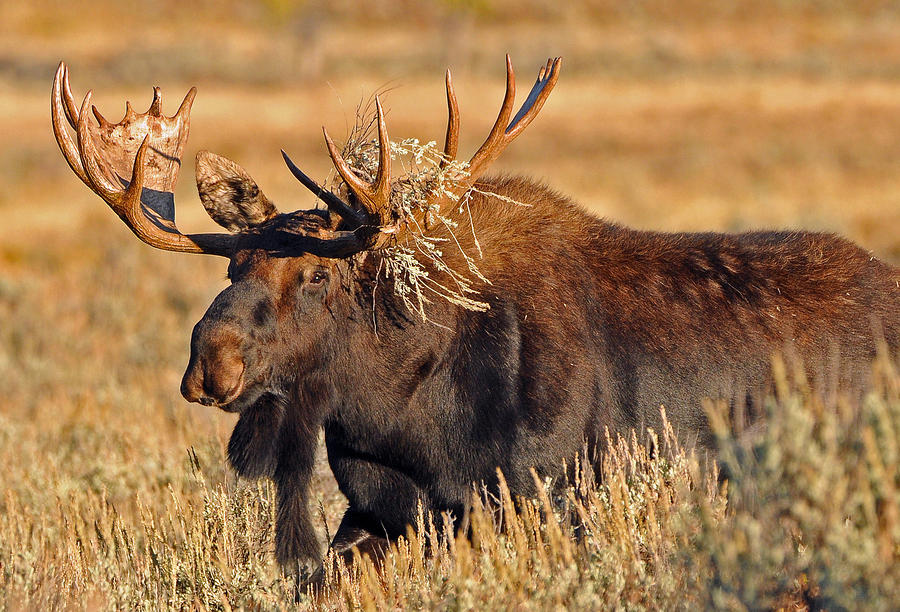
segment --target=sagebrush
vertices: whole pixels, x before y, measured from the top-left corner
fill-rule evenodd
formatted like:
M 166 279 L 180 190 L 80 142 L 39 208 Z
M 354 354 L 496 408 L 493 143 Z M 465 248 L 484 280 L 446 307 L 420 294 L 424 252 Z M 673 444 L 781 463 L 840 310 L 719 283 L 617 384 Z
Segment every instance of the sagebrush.
M 859 406 L 840 400 L 829 404 L 803 387 L 802 378 L 781 373 L 778 396 L 769 400 L 766 430 L 749 442 L 731 435 L 718 407 L 708 407 L 717 434 L 722 477 L 714 461 L 679 446 L 670 430 L 610 440 L 600 479 L 576 465 L 574 483 L 538 483 L 541 494 L 536 500 L 513 500 L 504 486 L 497 501 L 474 489 L 470 537 L 447 532 L 441 517 L 422 516 L 417 526 L 391 550 L 380 570 L 367 558 L 329 571 L 326 594 L 300 603 L 328 609 L 607 609 L 749 609 L 770 608 L 890 610 L 900 598 L 900 443 L 900 375 L 886 355 L 873 368 L 875 388 Z M 295 580 L 279 570 L 272 556 L 273 488 L 267 483 L 234 482 L 220 467 L 221 442 L 209 441 L 202 449 L 188 449 L 175 485 L 165 486 L 164 499 L 146 503 L 147 492 L 136 489 L 137 512 L 123 513 L 103 490 L 73 489 L 61 494 L 54 508 L 30 505 L 27 485 L 5 489 L 0 526 L 0 590 L 4 609 L 83 608 L 174 609 L 289 608 L 294 605 Z M 16 424 L 0 421 L 0 440 L 16 435 Z

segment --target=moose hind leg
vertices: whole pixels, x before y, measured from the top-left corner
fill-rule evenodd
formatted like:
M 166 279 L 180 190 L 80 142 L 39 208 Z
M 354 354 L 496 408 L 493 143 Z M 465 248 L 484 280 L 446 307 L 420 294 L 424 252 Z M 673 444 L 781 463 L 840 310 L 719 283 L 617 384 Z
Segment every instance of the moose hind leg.
M 350 554 L 352 559 L 352 548 L 357 548 L 361 554 L 370 556 L 373 561 L 379 561 L 383 557 L 390 543 L 381 525 L 375 520 L 362 513 L 349 509 L 345 514 L 331 544 L 331 549 L 342 555 Z
M 345 513 L 329 548 L 348 565 L 354 560 L 354 549 L 358 550 L 360 555 L 368 558 L 379 568 L 389 546 L 390 542 L 379 522 L 364 514 L 349 508 Z M 322 565 L 310 578 L 306 586 L 319 591 L 324 585 L 325 575 L 325 569 Z

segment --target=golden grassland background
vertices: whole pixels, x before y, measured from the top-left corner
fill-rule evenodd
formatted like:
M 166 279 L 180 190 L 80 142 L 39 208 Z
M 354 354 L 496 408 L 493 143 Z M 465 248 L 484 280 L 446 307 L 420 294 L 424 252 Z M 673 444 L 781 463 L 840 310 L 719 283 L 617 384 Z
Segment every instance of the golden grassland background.
M 225 282 L 222 260 L 158 252 L 139 243 L 66 166 L 52 138 L 48 92 L 57 62 L 67 61 L 76 98 L 93 87 L 95 103 L 110 120 L 120 118 L 126 98 L 140 110 L 149 104 L 152 85 L 161 85 L 169 113 L 191 85 L 199 86 L 184 169 L 176 197 L 180 227 L 186 231 L 212 230 L 193 187 L 193 154 L 204 147 L 241 162 L 284 211 L 314 204 L 284 168 L 277 149 L 284 147 L 313 177 L 324 178 L 330 170 L 320 132 L 324 123 L 335 136 L 348 133 L 359 103 L 383 89 L 392 138 L 441 139 L 446 126 L 442 71 L 451 66 L 462 113 L 461 152 L 473 152 L 489 130 L 503 94 L 503 53 L 512 54 L 522 91 L 548 56 L 564 55 L 563 76 L 540 117 L 497 163 L 497 169 L 541 178 L 597 214 L 645 229 L 734 231 L 771 226 L 841 232 L 894 264 L 900 261 L 900 12 L 888 2 L 554 2 L 538 0 L 335 2 L 65 2 L 0 3 L 0 436 L 0 607 L 157 605 L 215 607 L 255 601 L 276 607 L 286 591 L 271 557 L 269 491 L 235 481 L 225 468 L 224 447 L 235 417 L 184 402 L 177 392 L 193 325 Z M 600 579 L 582 602 L 567 592 L 543 600 L 508 576 L 490 574 L 474 555 L 448 575 L 420 573 L 384 600 L 355 591 L 333 605 L 438 605 L 434 593 L 469 594 L 453 600 L 463 608 L 506 596 L 506 604 L 603 605 L 629 593 L 625 607 L 698 603 L 674 595 L 687 584 L 723 585 L 709 561 L 696 561 L 696 574 L 660 564 L 644 583 L 628 573 Z M 323 532 L 335 529 L 344 503 L 322 461 L 314 488 Z M 548 593 L 560 567 L 614 568 L 623 560 L 597 544 L 597 556 L 572 566 L 559 544 L 560 565 L 523 566 L 521 577 L 546 576 Z M 900 560 L 899 523 L 888 523 L 882 533 L 880 563 Z M 887 385 L 880 398 L 895 410 L 886 427 L 898 427 L 895 388 Z M 804 573 L 799 570 L 775 591 L 801 593 Z M 751 589 L 720 604 L 736 607 L 766 593 Z M 648 541 L 647 524 L 609 530 Z M 156 564 L 148 548 L 155 536 L 169 563 Z M 873 520 L 898 500 L 892 488 Z M 633 562 L 647 557 L 620 544 Z M 478 591 L 472 584 L 515 586 Z M 227 550 L 243 550 L 245 566 Z M 243 545 L 216 540 L 245 536 Z M 121 558 L 113 533 L 125 539 Z M 682 504 L 697 499 L 672 492 Z M 526 538 L 524 551 L 541 548 Z

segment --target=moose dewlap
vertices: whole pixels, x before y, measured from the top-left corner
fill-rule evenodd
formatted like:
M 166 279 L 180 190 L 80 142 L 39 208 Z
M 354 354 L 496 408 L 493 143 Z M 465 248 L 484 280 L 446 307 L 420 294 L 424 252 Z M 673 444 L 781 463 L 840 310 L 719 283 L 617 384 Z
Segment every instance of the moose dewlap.
M 230 233 L 185 235 L 175 225 L 173 192 L 189 130 L 193 88 L 173 117 L 164 116 L 158 88 L 146 114 L 131 110 L 115 125 L 91 107 L 90 92 L 78 107 L 69 87 L 67 67 L 61 63 L 52 88 L 52 124 L 58 144 L 74 173 L 106 202 L 141 240 L 159 249 L 226 256 L 231 285 L 217 296 L 192 333 L 190 359 L 180 388 L 186 399 L 241 414 L 227 449 L 230 463 L 242 476 L 274 478 L 278 490 L 277 556 L 284 563 L 321 559 L 306 503 L 318 432 L 324 428 L 329 464 L 350 505 L 331 545 L 341 555 L 355 547 L 374 555 L 416 520 L 418 506 L 464 523 L 472 484 L 496 489 L 498 467 L 514 496 L 534 493 L 531 467 L 542 477 L 562 479 L 563 465 L 584 448 L 600 460 L 607 434 L 660 426 L 660 406 L 683 441 L 709 446 L 711 436 L 702 404 L 707 398 L 727 403 L 738 428 L 758 421 L 761 401 L 771 388 L 770 359 L 780 352 L 803 364 L 814 386 L 863 391 L 879 343 L 900 350 L 900 271 L 839 236 L 805 232 L 667 234 L 633 230 L 591 216 L 563 195 L 525 178 L 485 177 L 489 166 L 537 115 L 558 80 L 561 59 L 549 60 L 515 115 L 515 76 L 508 57 L 506 95 L 489 136 L 468 162 L 457 160 L 459 115 L 449 70 L 446 79 L 449 121 L 443 150 L 417 175 L 397 177 L 381 101 L 375 97 L 375 142 L 339 150 L 326 131 L 326 147 L 340 180 L 330 190 L 318 185 L 284 156 L 291 172 L 325 204 L 325 208 L 281 213 L 236 163 L 203 151 L 197 157 L 197 185 L 204 207 Z

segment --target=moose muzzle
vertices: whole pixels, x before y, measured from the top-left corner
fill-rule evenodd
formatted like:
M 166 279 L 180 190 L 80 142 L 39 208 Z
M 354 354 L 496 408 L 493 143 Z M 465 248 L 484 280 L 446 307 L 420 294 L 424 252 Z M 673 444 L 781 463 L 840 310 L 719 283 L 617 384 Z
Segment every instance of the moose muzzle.
M 181 384 L 181 393 L 188 401 L 208 405 L 215 405 L 228 411 L 228 405 L 240 396 L 244 389 L 245 381 L 245 366 L 241 349 L 241 334 L 229 324 L 222 324 L 212 326 L 205 324 L 205 318 L 195 327 L 191 345 L 191 356 Z

